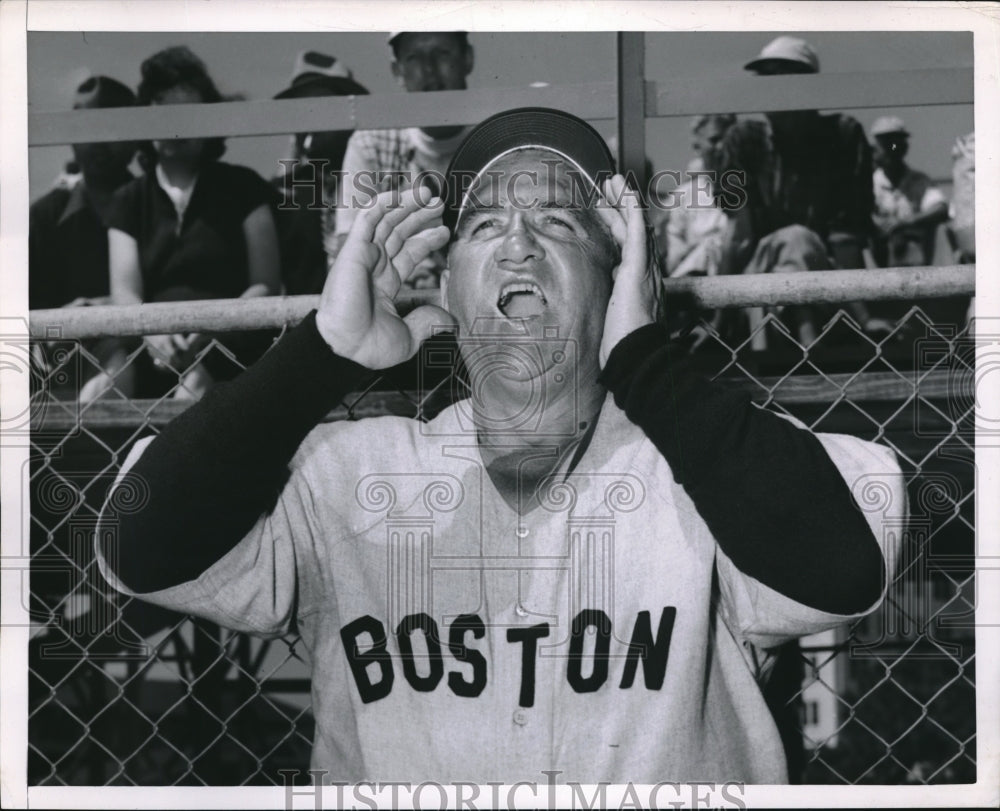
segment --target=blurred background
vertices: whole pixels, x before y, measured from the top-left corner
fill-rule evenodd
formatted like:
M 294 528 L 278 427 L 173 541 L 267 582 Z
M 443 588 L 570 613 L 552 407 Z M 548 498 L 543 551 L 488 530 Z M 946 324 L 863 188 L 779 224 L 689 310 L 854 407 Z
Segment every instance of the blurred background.
M 135 88 L 142 60 L 163 47 L 185 43 L 203 59 L 222 92 L 250 100 L 271 98 L 288 85 L 296 53 L 310 49 L 330 54 L 351 68 L 356 79 L 374 93 L 403 93 L 391 73 L 386 33 L 242 33 L 28 32 L 28 95 L 30 112 L 70 109 L 75 88 L 89 73 L 109 75 Z M 554 85 L 614 80 L 615 33 L 473 32 L 469 38 L 475 50 L 476 65 L 469 79 L 469 88 L 518 87 L 542 81 Z M 798 33 L 812 43 L 819 54 L 822 73 L 973 66 L 972 32 L 826 32 Z M 743 75 L 742 66 L 777 34 L 772 32 L 686 32 L 646 34 L 646 77 L 651 80 L 718 78 Z M 952 105 L 936 107 L 893 108 L 892 112 L 903 117 L 913 134 L 909 162 L 946 186 L 950 183 L 951 147 L 957 137 L 973 130 L 973 105 Z M 688 118 L 647 120 L 647 151 L 655 170 L 683 170 L 692 156 Z M 251 167 L 266 178 L 278 173 L 277 159 L 288 156 L 287 136 L 229 139 L 226 160 Z M 31 200 L 45 193 L 71 156 L 68 146 L 29 149 Z M 848 110 L 867 128 L 888 109 Z M 604 136 L 613 135 L 614 121 L 596 123 Z

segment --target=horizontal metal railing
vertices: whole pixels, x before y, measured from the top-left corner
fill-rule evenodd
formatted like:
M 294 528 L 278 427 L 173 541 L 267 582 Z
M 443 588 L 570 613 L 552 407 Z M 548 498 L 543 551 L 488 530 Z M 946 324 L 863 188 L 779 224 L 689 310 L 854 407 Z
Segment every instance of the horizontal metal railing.
M 392 95 L 388 105 L 386 95 L 327 97 L 114 109 L 39 112 L 29 113 L 29 146 L 178 137 L 233 137 L 284 134 L 295 131 L 372 129 L 450 124 L 473 124 L 501 110 L 522 106 L 555 107 L 589 120 L 611 120 L 617 116 L 616 82 L 596 82 L 544 87 L 489 88 Z M 913 71 L 881 71 L 793 76 L 760 77 L 740 75 L 725 79 L 645 81 L 645 118 L 688 116 L 708 112 L 749 113 L 799 109 L 846 109 L 974 103 L 973 69 L 969 68 L 942 68 Z
M 761 404 L 773 402 L 781 406 L 816 405 L 843 401 L 855 404 L 900 403 L 918 395 L 926 400 L 973 396 L 972 381 L 967 375 L 957 378 L 954 370 L 934 370 L 927 372 L 863 372 L 792 376 L 764 376 L 753 379 L 731 376 L 726 377 L 726 383 L 731 389 L 746 392 L 754 402 Z M 98 400 L 81 409 L 65 401 L 37 409 L 31 429 L 48 434 L 86 429 L 95 430 L 142 426 L 162 428 L 191 405 L 191 400 L 137 398 L 126 400 Z M 324 422 L 382 416 L 415 414 L 421 391 L 356 391 L 346 396 L 343 403 L 324 416 Z
M 839 303 L 855 301 L 900 300 L 974 294 L 975 288 L 975 265 L 955 265 L 871 270 L 842 270 L 758 275 L 667 279 L 664 283 L 668 304 L 685 309 L 707 309 L 811 303 Z M 119 305 L 38 310 L 30 313 L 30 333 L 38 339 L 80 339 L 107 336 L 131 336 L 180 332 L 210 331 L 214 333 L 281 327 L 298 321 L 319 304 L 319 296 L 302 296 Z M 437 303 L 441 292 L 437 290 L 406 291 L 397 298 L 401 308 L 428 302 Z

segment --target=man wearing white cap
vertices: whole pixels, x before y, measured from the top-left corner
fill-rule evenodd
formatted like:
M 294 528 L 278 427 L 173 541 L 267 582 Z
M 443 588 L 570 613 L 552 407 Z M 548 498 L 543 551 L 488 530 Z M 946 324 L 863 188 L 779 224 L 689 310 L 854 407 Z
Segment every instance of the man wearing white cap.
M 459 125 L 443 123 L 437 126 L 357 131 L 351 136 L 344 159 L 335 229 L 336 239 L 328 240 L 327 249 L 332 258 L 339 250 L 359 210 L 370 204 L 373 190 L 380 192 L 393 188 L 406 189 L 423 173 L 442 178 L 452 156 L 469 129 Z M 447 32 L 394 32 L 389 35 L 388 44 L 392 51 L 391 69 L 399 84 L 409 93 L 466 89 L 466 81 L 474 66 L 474 53 L 465 31 Z M 435 286 L 443 263 L 439 255 L 430 258 L 407 285 L 412 287 Z
M 896 116 L 882 116 L 875 121 L 871 129 L 875 170 L 873 176 L 875 203 L 874 220 L 881 234 L 875 245 L 877 259 L 885 266 L 913 266 L 931 264 L 935 227 L 948 219 L 948 203 L 942 192 L 935 187 L 927 175 L 910 167 L 905 159 L 908 152 L 910 135 L 902 119 Z
M 722 261 L 723 273 L 752 273 L 864 267 L 862 251 L 871 239 L 873 202 L 871 151 L 863 127 L 851 116 L 799 109 L 767 112 L 768 127 L 754 120 L 743 120 L 728 129 L 720 146 L 706 159 L 718 173 L 734 170 L 745 172 L 747 196 L 744 204 L 727 212 L 731 224 L 723 240 Z M 810 44 L 797 37 L 781 36 L 769 42 L 744 68 L 762 77 L 795 74 L 816 74 L 819 70 L 819 58 Z M 782 311 L 803 344 L 809 344 L 817 333 L 817 314 L 802 306 Z M 862 303 L 851 305 L 862 325 L 870 319 Z
M 788 781 L 784 751 L 759 686 L 780 642 L 861 616 L 881 602 L 899 534 L 883 532 L 882 518 L 906 510 L 902 479 L 892 451 L 852 437 L 819 434 L 752 404 L 747 394 L 701 378 L 684 362 L 660 319 L 659 276 L 638 196 L 627 189 L 601 136 L 585 122 L 560 111 L 526 108 L 496 114 L 473 129 L 450 163 L 445 199 L 431 199 L 426 188 L 382 195 L 359 215 L 330 273 L 318 308 L 230 387 L 220 386 L 129 456 L 125 468 L 149 496 L 140 507 L 120 511 L 114 532 L 97 532 L 102 571 L 127 593 L 240 630 L 275 636 L 296 625 L 313 666 L 314 772 L 317 782 L 398 781 L 535 782 Z M 427 424 L 397 416 L 323 424 L 323 416 L 372 373 L 405 362 L 435 330 L 454 328 L 469 391 Z M 440 304 L 400 314 L 394 300 L 404 280 L 431 250 L 449 251 Z M 856 499 L 857 484 L 886 487 L 877 515 Z
M 871 236 L 873 200 L 871 181 L 871 151 L 862 126 L 856 119 L 843 114 L 821 114 L 814 110 L 784 110 L 768 112 L 775 157 L 773 209 L 779 224 L 796 223 L 812 230 L 822 238 L 838 268 L 859 268 L 864 266 L 861 251 Z M 745 70 L 763 76 L 819 73 L 820 60 L 809 42 L 796 37 L 779 36 L 764 46 L 759 55 L 745 65 Z
M 887 267 L 910 267 L 934 264 L 935 241 L 938 226 L 949 219 L 948 201 L 927 175 L 910 167 L 905 159 L 908 152 L 910 135 L 901 117 L 891 115 L 879 117 L 871 127 L 875 165 L 873 184 L 876 208 L 874 220 L 879 233 L 873 243 L 873 252 L 879 265 Z M 955 297 L 888 302 L 872 302 L 867 305 L 874 324 L 887 331 L 916 304 L 937 325 L 959 329 L 964 325 L 969 297 Z

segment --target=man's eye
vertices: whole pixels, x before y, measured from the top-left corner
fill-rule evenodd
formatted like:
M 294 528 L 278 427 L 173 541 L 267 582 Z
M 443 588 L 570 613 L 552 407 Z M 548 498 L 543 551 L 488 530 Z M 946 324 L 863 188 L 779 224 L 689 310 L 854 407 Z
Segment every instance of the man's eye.
M 492 218 L 484 218 L 475 222 L 472 227 L 472 234 L 474 235 L 486 233 L 498 227 L 499 227 L 499 220 Z
M 572 231 L 574 230 L 573 223 L 565 216 L 553 214 L 549 214 L 544 217 L 544 222 L 547 226 L 551 226 L 560 229 Z

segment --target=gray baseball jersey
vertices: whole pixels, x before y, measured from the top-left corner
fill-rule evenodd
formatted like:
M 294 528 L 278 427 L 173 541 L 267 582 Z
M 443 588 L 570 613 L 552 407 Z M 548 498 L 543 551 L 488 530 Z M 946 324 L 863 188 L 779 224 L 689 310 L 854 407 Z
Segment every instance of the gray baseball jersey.
M 758 684 L 761 664 L 777 644 L 849 621 L 793 601 L 738 570 L 720 548 L 655 445 L 607 398 L 591 443 L 571 474 L 553 478 L 536 510 L 519 516 L 497 492 L 481 464 L 472 423 L 459 402 L 428 424 L 392 417 L 320 425 L 302 443 L 278 503 L 240 543 L 196 580 L 140 597 L 156 604 L 210 619 L 235 630 L 270 636 L 286 633 L 294 619 L 310 654 L 316 735 L 311 765 L 331 781 L 545 781 L 542 770 L 559 771 L 558 781 L 654 783 L 665 780 L 778 783 L 788 780 L 782 745 Z M 848 436 L 819 434 L 819 440 L 854 489 L 872 484 L 884 497 L 875 501 L 855 492 L 892 571 L 893 541 L 883 527 L 905 513 L 905 499 L 896 461 L 887 449 Z M 126 470 L 142 451 L 142 444 L 131 453 Z

